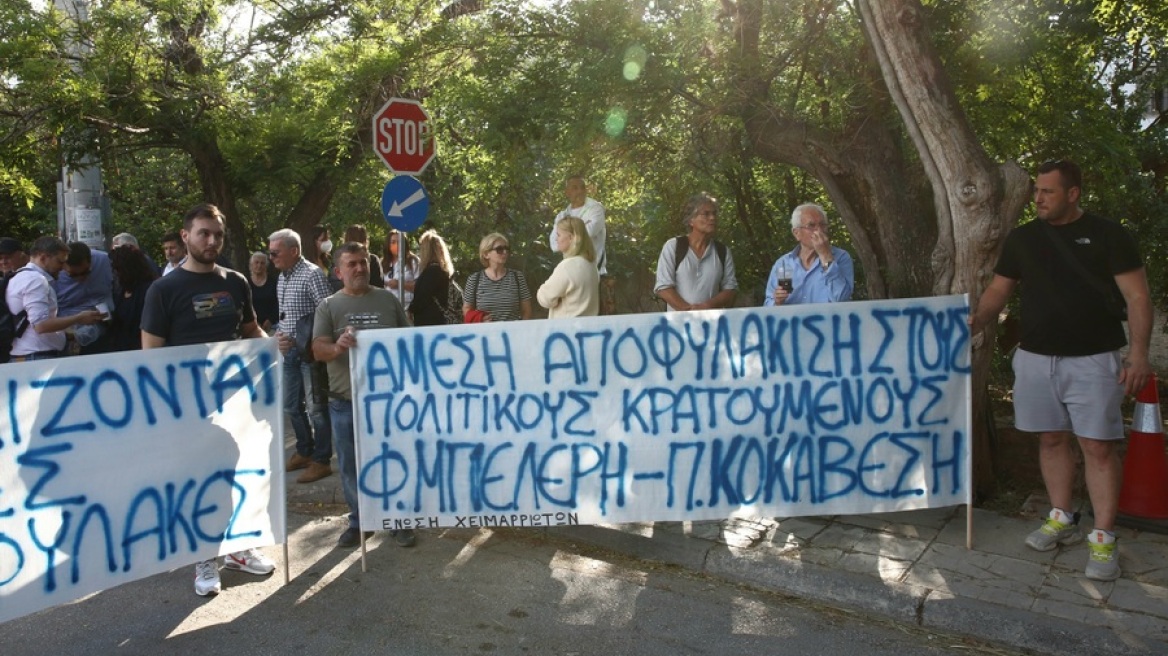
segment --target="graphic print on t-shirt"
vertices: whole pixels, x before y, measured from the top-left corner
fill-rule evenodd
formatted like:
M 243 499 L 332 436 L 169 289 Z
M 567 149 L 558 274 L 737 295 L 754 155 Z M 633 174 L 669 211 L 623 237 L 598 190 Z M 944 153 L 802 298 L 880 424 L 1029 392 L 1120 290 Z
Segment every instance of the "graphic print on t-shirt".
M 350 326 L 357 329 L 382 326 L 381 315 L 379 312 L 355 312 L 355 313 L 345 313 L 345 326 Z
M 202 319 L 235 314 L 234 302 L 229 291 L 219 291 L 211 293 L 195 295 L 192 300 L 196 319 Z

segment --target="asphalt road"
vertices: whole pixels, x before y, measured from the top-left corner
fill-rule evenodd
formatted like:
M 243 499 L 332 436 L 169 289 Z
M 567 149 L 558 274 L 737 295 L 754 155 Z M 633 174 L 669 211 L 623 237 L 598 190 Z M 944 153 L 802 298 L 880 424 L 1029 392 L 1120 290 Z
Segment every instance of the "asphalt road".
M 452 530 L 423 532 L 415 549 L 401 549 L 383 534 L 369 541 L 366 572 L 361 572 L 360 551 L 332 548 L 343 525 L 340 517 L 289 512 L 292 582 L 283 586 L 282 565 L 272 577 L 259 578 L 236 572 L 223 572 L 224 591 L 216 598 L 199 598 L 192 592 L 192 568 L 186 567 L 0 625 L 4 656 L 92 654 L 232 654 L 522 654 L 555 655 L 594 654 L 817 654 L 910 655 L 948 653 L 1009 653 L 950 636 L 934 634 L 699 577 L 679 569 L 650 565 L 548 538 L 537 532 Z M 274 557 L 281 551 L 276 547 L 265 550 Z

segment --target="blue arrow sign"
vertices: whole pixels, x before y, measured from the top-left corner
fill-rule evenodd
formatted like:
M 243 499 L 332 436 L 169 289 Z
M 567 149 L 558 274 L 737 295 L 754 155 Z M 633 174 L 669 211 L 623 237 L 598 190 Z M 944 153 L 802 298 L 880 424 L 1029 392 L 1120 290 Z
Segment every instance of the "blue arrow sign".
M 404 232 L 410 232 L 420 227 L 427 217 L 430 204 L 428 194 L 416 178 L 404 175 L 397 175 L 387 183 L 382 193 L 381 206 L 383 215 L 391 227 Z

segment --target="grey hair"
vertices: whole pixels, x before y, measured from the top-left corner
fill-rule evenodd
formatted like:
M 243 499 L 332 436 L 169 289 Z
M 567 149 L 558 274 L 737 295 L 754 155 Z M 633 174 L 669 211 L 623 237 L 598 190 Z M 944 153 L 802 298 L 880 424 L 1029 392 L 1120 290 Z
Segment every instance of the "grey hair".
M 797 229 L 801 227 L 801 216 L 804 212 L 813 211 L 819 214 L 823 221 L 825 228 L 829 227 L 830 223 L 827 213 L 823 207 L 814 203 L 806 203 L 800 205 L 793 210 L 791 217 L 791 226 L 793 230 Z
M 139 243 L 135 236 L 127 232 L 116 234 L 112 239 L 112 244 L 115 248 L 120 246 L 127 245 L 139 248 Z
M 699 192 L 689 197 L 684 206 L 682 216 L 682 224 L 687 230 L 691 228 L 693 218 L 701 208 L 707 205 L 711 206 L 716 214 L 718 210 L 718 200 L 706 192 Z
M 300 235 L 295 231 L 289 228 L 285 228 L 273 232 L 268 238 L 269 242 L 274 241 L 280 241 L 284 246 L 302 249 Z
M 264 252 L 260 251 L 255 252 L 251 253 L 249 260 L 253 260 L 257 258 L 261 258 L 267 261 L 268 257 L 268 254 Z

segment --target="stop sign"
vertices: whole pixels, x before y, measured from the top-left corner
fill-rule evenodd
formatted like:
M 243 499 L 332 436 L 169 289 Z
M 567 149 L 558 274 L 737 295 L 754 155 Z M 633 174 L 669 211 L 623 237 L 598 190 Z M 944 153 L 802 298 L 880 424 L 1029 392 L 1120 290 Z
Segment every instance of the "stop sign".
M 373 115 L 373 147 L 378 156 L 395 174 L 418 175 L 425 170 L 436 152 L 429 115 L 418 101 L 394 97 Z

